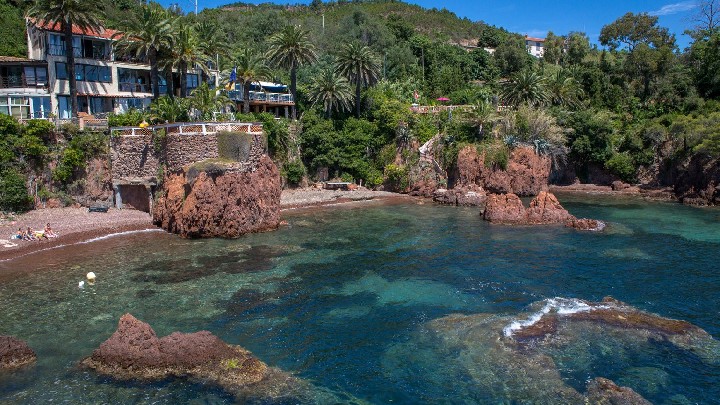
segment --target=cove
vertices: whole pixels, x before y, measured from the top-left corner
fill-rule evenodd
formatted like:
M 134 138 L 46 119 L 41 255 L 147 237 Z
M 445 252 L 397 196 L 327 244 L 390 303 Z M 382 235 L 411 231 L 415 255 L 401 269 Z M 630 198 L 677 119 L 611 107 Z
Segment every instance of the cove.
M 283 369 L 348 402 L 392 403 L 497 403 L 516 399 L 520 389 L 526 401 L 542 403 L 540 374 L 522 380 L 524 386 L 514 386 L 516 379 L 480 364 L 470 368 L 467 361 L 496 353 L 488 349 L 495 336 L 479 334 L 472 345 L 447 343 L 458 336 L 453 328 L 434 334 L 455 313 L 501 326 L 526 318 L 539 304 L 555 297 L 598 301 L 609 295 L 639 309 L 698 325 L 717 339 L 720 335 L 720 263 L 716 258 L 720 243 L 720 210 L 600 196 L 557 195 L 573 215 L 601 219 L 610 224 L 604 233 L 579 232 L 561 227 L 505 227 L 482 222 L 476 209 L 409 204 L 335 206 L 331 209 L 286 211 L 283 215 L 290 225 L 277 231 L 232 239 L 188 240 L 160 232 L 129 234 L 52 250 L 0 264 L 0 332 L 26 340 L 39 356 L 34 367 L 0 376 L 0 402 L 31 403 L 63 401 L 81 403 L 232 403 L 235 398 L 215 387 L 175 379 L 152 383 L 120 382 L 77 368 L 77 363 L 114 332 L 119 317 L 127 312 L 152 325 L 158 335 L 207 329 L 229 343 L 242 345 L 267 364 Z M 553 359 L 563 385 L 583 392 L 586 380 L 601 376 L 633 389 L 654 403 L 712 403 L 720 397 L 720 364 L 711 356 L 702 356 L 661 341 L 639 342 L 621 334 L 603 337 L 603 330 L 571 330 L 571 343 L 548 348 L 544 354 Z M 98 283 L 79 290 L 78 283 L 89 270 L 98 274 Z M 292 399 L 279 396 L 271 403 L 293 403 Z M 496 357 L 494 367 L 503 367 L 504 357 Z

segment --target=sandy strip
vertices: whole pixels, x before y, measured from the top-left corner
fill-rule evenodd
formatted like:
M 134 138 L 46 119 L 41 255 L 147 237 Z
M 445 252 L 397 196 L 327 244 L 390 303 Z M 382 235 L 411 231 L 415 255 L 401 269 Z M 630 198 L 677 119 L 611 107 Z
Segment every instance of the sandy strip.
M 0 247 L 0 261 L 16 258 L 32 253 L 64 245 L 68 245 L 119 232 L 157 228 L 152 223 L 150 215 L 144 212 L 133 210 L 123 210 L 111 209 L 106 213 L 90 213 L 87 208 L 56 208 L 35 210 L 18 216 L 11 220 L 3 220 L 0 224 L 0 239 L 7 240 L 21 227 L 25 229 L 29 226 L 34 230 L 42 230 L 46 223 L 50 223 L 53 230 L 60 237 L 35 241 L 9 240 L 18 246 L 11 247 Z
M 613 190 L 612 187 L 592 184 L 573 184 L 565 186 L 549 185 L 549 191 L 553 193 L 582 194 L 609 195 L 627 197 L 638 197 L 650 200 L 663 201 L 678 201 L 674 194 L 672 188 L 641 188 L 637 186 L 633 186 L 622 190 Z

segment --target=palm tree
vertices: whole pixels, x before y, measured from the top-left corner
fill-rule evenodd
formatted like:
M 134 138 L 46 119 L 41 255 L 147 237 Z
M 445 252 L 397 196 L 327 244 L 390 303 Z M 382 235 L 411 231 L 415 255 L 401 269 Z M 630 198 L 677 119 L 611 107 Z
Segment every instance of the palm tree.
M 566 106 L 572 108 L 576 108 L 581 104 L 580 100 L 584 93 L 580 83 L 570 74 L 568 74 L 566 70 L 560 70 L 554 75 L 548 83 L 548 88 L 552 104 Z
M 226 107 L 234 104 L 227 95 L 210 88 L 207 83 L 202 83 L 201 85 L 192 91 L 189 99 L 191 107 L 199 111 L 202 119 L 204 119 L 214 112 L 223 110 Z
M 350 102 L 353 97 L 348 80 L 344 77 L 337 74 L 336 70 L 332 67 L 327 67 L 322 70 L 318 76 L 316 76 L 310 87 L 310 101 L 313 103 L 322 102 L 326 118 L 330 118 L 333 109 L 339 112 L 347 110 L 350 110 Z
M 237 80 L 242 82 L 243 86 L 243 113 L 250 113 L 250 88 L 253 82 L 265 79 L 271 76 L 270 68 L 265 64 L 264 59 L 261 55 L 246 47 L 233 58 L 235 63 L 236 73 Z
M 204 53 L 211 57 L 217 55 L 226 56 L 229 46 L 223 38 L 222 34 L 218 29 L 218 24 L 213 22 L 203 21 L 196 24 L 195 29 L 203 48 Z
M 75 57 L 72 38 L 72 27 L 76 26 L 83 31 L 92 31 L 99 32 L 103 30 L 100 20 L 104 12 L 99 2 L 91 0 L 36 0 L 35 4 L 28 10 L 27 17 L 54 27 L 59 26 L 60 31 L 64 33 L 65 51 L 67 59 L 66 67 L 68 75 L 69 89 L 71 104 L 71 118 L 77 118 L 78 114 L 77 85 L 75 71 Z
M 116 48 L 120 53 L 124 53 L 149 62 L 151 69 L 151 79 L 153 96 L 156 100 L 159 96 L 159 55 L 163 49 L 169 48 L 171 41 L 171 15 L 159 4 L 151 2 L 143 7 L 142 12 L 138 20 L 132 20 L 125 30 L 115 35 L 120 38 Z
M 317 59 L 314 45 L 310 42 L 308 31 L 303 30 L 298 26 L 286 26 L 283 30 L 273 35 L 269 40 L 269 50 L 267 54 L 268 58 L 279 65 L 290 70 L 291 83 L 290 84 L 290 90 L 294 100 L 296 100 L 297 70 L 301 65 L 314 63 Z M 296 107 L 293 104 L 292 111 L 292 118 L 297 119 Z
M 151 116 L 155 119 L 171 123 L 177 122 L 179 120 L 186 120 L 188 117 L 188 102 L 186 99 L 178 98 L 174 98 L 166 95 L 154 100 L 150 106 Z
M 374 84 L 378 79 L 380 68 L 379 60 L 369 47 L 356 42 L 351 42 L 344 46 L 338 55 L 337 60 L 337 72 L 349 78 L 350 81 L 356 85 L 355 92 L 356 117 L 360 118 L 360 101 L 361 87 Z
M 209 70 L 206 64 L 210 57 L 205 52 L 199 37 L 195 31 L 193 26 L 182 22 L 179 18 L 174 25 L 172 40 L 171 54 L 170 59 L 165 62 L 174 70 L 177 69 L 180 75 L 180 97 L 185 98 L 187 95 L 187 74 L 189 66 L 199 68 L 203 73 L 208 74 Z
M 524 70 L 515 74 L 508 83 L 505 84 L 502 94 L 502 98 L 508 103 L 516 106 L 522 104 L 526 104 L 532 106 L 540 106 L 546 104 L 550 99 L 546 85 L 546 79 L 539 73 L 529 70 Z

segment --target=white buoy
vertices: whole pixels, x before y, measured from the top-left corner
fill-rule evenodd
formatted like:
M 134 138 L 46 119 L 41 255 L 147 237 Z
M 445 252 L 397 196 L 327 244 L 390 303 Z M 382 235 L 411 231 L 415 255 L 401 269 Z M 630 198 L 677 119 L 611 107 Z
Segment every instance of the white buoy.
M 78 287 L 82 289 L 83 287 L 84 289 L 84 281 L 80 281 L 78 285 Z
M 94 272 L 88 272 L 86 276 L 88 282 L 93 283 L 95 282 L 96 276 Z

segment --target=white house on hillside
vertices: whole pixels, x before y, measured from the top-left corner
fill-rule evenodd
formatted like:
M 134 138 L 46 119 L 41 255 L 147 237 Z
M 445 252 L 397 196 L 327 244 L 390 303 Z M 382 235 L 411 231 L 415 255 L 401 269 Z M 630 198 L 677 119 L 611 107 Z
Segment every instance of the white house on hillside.
M 537 58 L 543 57 L 544 51 L 544 46 L 545 38 L 538 38 L 526 36 L 525 39 L 526 48 L 531 55 Z

